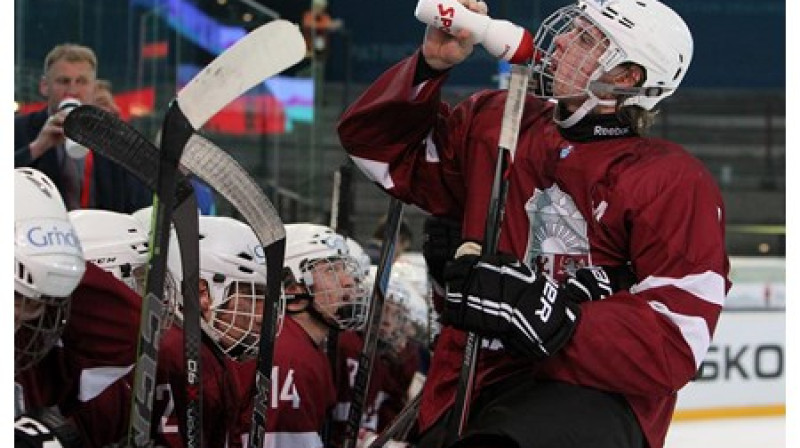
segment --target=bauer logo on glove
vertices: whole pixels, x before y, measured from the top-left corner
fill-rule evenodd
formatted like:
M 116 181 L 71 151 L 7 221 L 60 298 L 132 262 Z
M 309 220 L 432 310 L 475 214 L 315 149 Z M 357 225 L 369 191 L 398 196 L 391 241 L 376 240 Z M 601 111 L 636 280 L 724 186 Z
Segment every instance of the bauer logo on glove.
M 444 275 L 448 288 L 442 322 L 453 327 L 477 333 L 483 336 L 500 338 L 506 348 L 521 355 L 539 358 L 550 356 L 564 346 L 573 333 L 579 314 L 579 307 L 553 279 L 541 274 L 535 274 L 525 265 L 515 258 L 507 255 L 490 256 L 481 261 L 477 255 L 464 255 L 447 264 Z

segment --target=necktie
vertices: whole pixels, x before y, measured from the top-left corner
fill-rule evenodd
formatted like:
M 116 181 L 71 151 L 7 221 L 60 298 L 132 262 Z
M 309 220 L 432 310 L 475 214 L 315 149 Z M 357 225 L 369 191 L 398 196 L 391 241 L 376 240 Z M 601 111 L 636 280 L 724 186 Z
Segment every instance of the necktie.
M 82 171 L 82 160 L 80 169 L 76 163 L 77 161 L 67 155 L 63 144 L 55 148 L 58 152 L 61 168 L 61 179 L 64 190 L 62 193 L 65 204 L 68 210 L 73 210 L 80 207 L 80 198 L 81 176 L 79 170 Z
M 93 151 L 89 150 L 84 159 L 84 165 L 83 180 L 81 190 L 81 199 L 80 203 L 82 208 L 91 208 L 92 188 L 93 166 Z

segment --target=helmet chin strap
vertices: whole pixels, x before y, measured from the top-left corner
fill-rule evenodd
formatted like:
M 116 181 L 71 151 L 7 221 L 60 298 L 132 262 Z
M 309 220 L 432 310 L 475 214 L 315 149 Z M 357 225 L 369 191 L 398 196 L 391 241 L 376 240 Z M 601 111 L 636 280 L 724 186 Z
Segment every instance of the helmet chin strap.
M 304 307 L 298 310 L 292 310 L 286 309 L 286 313 L 291 314 L 298 314 L 306 312 L 313 318 L 329 328 L 339 328 L 338 324 L 333 323 L 314 306 L 314 297 L 312 294 L 305 292 L 306 293 L 292 294 L 286 294 L 291 298 L 287 300 L 303 299 L 307 301 Z
M 607 106 L 614 107 L 617 103 L 617 99 L 612 99 L 602 100 L 596 96 L 593 87 L 599 82 L 598 80 L 605 72 L 602 66 L 598 66 L 589 78 L 584 89 L 587 98 L 580 107 L 571 113 L 568 117 L 562 119 L 558 116 L 561 108 L 557 107 L 554 110 L 554 122 L 559 126 L 563 128 L 569 128 L 575 125 L 581 120 L 597 106 Z
M 560 108 L 556 107 L 554 110 L 554 122 L 559 126 L 563 128 L 569 128 L 575 125 L 581 120 L 597 106 L 616 106 L 617 102 L 617 99 L 603 100 L 600 99 L 590 91 L 588 93 L 588 97 L 581 106 L 564 119 L 559 119 Z

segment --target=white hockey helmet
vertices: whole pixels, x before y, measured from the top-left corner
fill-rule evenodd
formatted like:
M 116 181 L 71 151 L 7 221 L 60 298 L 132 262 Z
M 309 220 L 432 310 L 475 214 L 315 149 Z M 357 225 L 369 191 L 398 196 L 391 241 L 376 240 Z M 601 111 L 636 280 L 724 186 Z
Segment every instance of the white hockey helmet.
M 408 304 L 409 312 L 409 323 L 412 327 L 409 337 L 427 346 L 439 331 L 438 316 L 432 305 L 432 285 L 429 278 L 425 261 L 421 253 L 415 252 L 409 252 L 401 255 L 393 265 L 392 276 L 396 275 L 409 284 L 410 291 Z
M 66 208 L 58 190 L 49 178 L 38 170 L 18 167 L 15 171 L 15 244 L 14 248 L 15 268 L 15 373 L 21 372 L 36 363 L 49 351 L 59 338 L 69 314 L 70 296 L 79 283 L 85 271 L 85 263 L 80 241 L 69 219 Z
M 286 234 L 286 248 L 284 264 L 285 275 L 291 274 L 291 278 L 285 280 L 284 285 L 296 283 L 305 288 L 305 293 L 300 295 L 284 294 L 285 300 L 302 299 L 310 299 L 310 307 L 319 314 L 324 321 L 341 329 L 357 329 L 364 325 L 367 308 L 367 298 L 362 285 L 357 280 L 363 272 L 358 263 L 350 254 L 345 238 L 327 226 L 308 223 L 285 224 Z
M 180 286 L 182 278 L 182 268 L 179 244 L 173 225 L 171 226 L 169 242 L 167 269 L 167 276 L 165 279 L 165 298 L 169 299 L 169 303 L 164 304 L 171 313 L 168 320 L 166 317 L 162 322 L 162 327 L 166 328 L 171 324 L 173 317 L 181 317 L 178 305 L 181 301 L 181 290 Z M 151 237 L 150 232 L 152 224 L 151 218 L 153 209 L 153 206 L 147 206 L 136 211 L 131 214 L 137 221 L 144 232 L 147 236 L 148 246 Z
M 168 268 L 175 283 L 179 285 L 182 278 L 182 269 L 179 246 L 179 243 L 173 226 L 171 226 L 168 255 Z M 152 223 L 152 216 L 153 206 L 146 206 L 132 213 L 132 216 L 139 222 L 148 237 L 149 242 Z
M 152 217 L 153 205 L 144 207 L 136 211 L 131 214 L 140 224 L 144 231 L 149 234 L 152 223 L 151 221 Z
M 428 273 L 427 264 L 422 253 L 413 251 L 403 253 L 398 257 L 393 266 L 393 271 L 397 271 L 406 280 L 411 283 L 417 293 L 424 297 L 428 297 L 431 293 L 431 283 Z
M 130 215 L 113 211 L 96 209 L 81 209 L 70 211 L 69 216 L 82 243 L 85 258 L 116 277 L 140 295 L 144 296 L 144 285 L 149 255 L 148 235 L 137 219 Z
M 380 347 L 386 354 L 396 357 L 400 356 L 407 344 L 409 335 L 408 328 L 410 321 L 410 310 L 409 305 L 412 299 L 413 287 L 398 274 L 392 269 L 389 279 L 383 308 L 381 314 L 381 322 L 379 327 L 378 336 L 381 343 Z M 370 269 L 367 284 L 371 292 L 374 287 L 378 267 L 373 265 Z
M 360 244 L 354 239 L 350 237 L 344 237 L 350 254 L 357 263 L 359 271 L 359 277 L 362 281 L 365 279 L 369 272 L 371 264 L 371 260 L 369 256 Z
M 667 5 L 656 0 L 580 0 L 575 4 L 559 9 L 543 21 L 535 37 L 536 60 L 533 70 L 534 84 L 545 87 L 538 91 L 539 96 L 558 99 L 588 94 L 586 102 L 571 116 L 559 123 L 566 127 L 571 126 L 597 105 L 615 105 L 617 100 L 601 100 L 595 94 L 609 93 L 621 96 L 623 105 L 634 105 L 650 111 L 661 100 L 673 94 L 686 74 L 693 55 L 693 40 L 689 29 L 683 19 Z M 639 86 L 627 88 L 615 86 L 597 81 L 601 76 L 623 63 L 632 63 L 644 68 L 644 79 Z M 576 65 L 553 71 L 559 60 L 553 57 L 557 50 L 557 37 L 576 30 L 582 31 L 561 45 L 582 45 L 586 54 L 598 53 L 581 61 Z M 559 83 L 572 84 L 571 95 L 560 96 L 552 87 Z M 586 25 L 594 25 L 605 37 L 599 40 L 589 36 L 590 31 Z M 579 71 L 588 72 L 586 76 L 574 76 Z M 559 52 L 566 53 L 567 49 L 561 48 Z
M 138 219 L 131 215 L 108 210 L 94 209 L 79 209 L 68 212 L 82 244 L 85 258 L 105 271 L 110 273 L 143 298 L 146 292 L 146 279 L 149 257 L 149 235 Z M 163 309 L 160 324 L 162 329 L 168 328 L 174 320 L 178 290 L 171 273 L 168 269 L 164 281 L 164 292 L 162 297 Z M 178 250 L 171 247 L 168 256 L 173 256 L 172 252 Z M 169 242 L 173 245 L 174 235 Z
M 233 218 L 217 216 L 199 216 L 200 242 L 200 278 L 207 285 L 211 308 L 205 317 L 208 325 L 203 325 L 204 329 L 225 354 L 239 361 L 253 358 L 257 355 L 266 289 L 266 268 L 263 248 L 250 226 Z

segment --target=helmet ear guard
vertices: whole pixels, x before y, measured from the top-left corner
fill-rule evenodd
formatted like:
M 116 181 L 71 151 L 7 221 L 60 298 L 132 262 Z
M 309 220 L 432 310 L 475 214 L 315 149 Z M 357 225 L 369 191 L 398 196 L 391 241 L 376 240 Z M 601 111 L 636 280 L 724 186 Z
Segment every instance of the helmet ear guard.
M 99 209 L 77 209 L 69 212 L 70 218 L 82 243 L 85 258 L 113 275 L 140 295 L 144 295 L 144 271 L 148 262 L 149 254 L 149 244 L 147 232 L 136 218 L 129 214 Z

